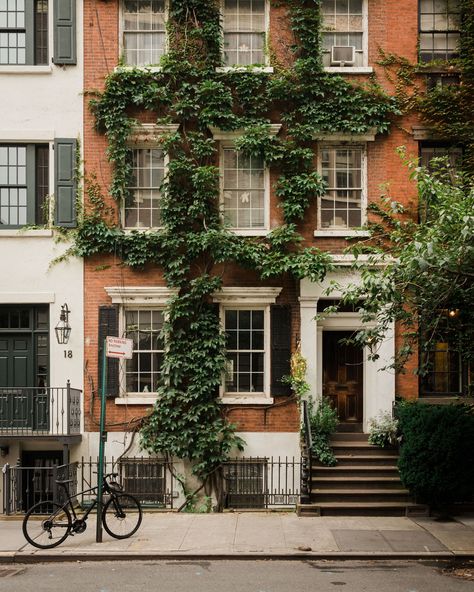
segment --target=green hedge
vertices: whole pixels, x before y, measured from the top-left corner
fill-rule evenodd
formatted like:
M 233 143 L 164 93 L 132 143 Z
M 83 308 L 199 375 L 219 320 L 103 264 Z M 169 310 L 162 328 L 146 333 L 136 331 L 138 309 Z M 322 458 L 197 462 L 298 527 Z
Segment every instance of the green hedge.
M 443 405 L 431 405 L 418 402 L 402 403 L 397 406 L 397 415 L 399 419 L 399 426 L 402 436 L 402 442 L 398 466 L 403 484 L 415 495 L 417 501 L 439 507 L 457 501 L 472 501 L 474 493 L 474 408 L 462 404 Z

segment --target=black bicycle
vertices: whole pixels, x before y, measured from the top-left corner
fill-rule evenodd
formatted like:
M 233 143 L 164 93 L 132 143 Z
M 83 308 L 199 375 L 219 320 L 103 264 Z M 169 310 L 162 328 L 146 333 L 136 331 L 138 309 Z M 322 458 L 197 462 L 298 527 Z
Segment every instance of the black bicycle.
M 68 489 L 68 485 L 72 480 L 55 481 L 59 486 L 63 487 L 67 498 L 62 505 L 56 502 L 44 500 L 31 507 L 24 518 L 22 527 L 25 538 L 32 545 L 41 549 L 46 549 L 55 547 L 62 543 L 68 536 L 82 533 L 86 530 L 88 517 L 97 504 L 97 497 L 83 514 L 77 514 L 73 502 L 77 496 L 93 492 L 97 496 L 98 486 L 91 488 L 70 496 Z M 116 478 L 119 474 L 111 473 L 105 476 L 103 480 L 103 492 L 106 499 L 104 504 L 101 518 L 104 529 L 111 536 L 118 539 L 124 539 L 133 535 L 139 529 L 142 519 L 142 510 L 139 501 L 131 495 L 124 493 L 119 483 L 111 480 Z

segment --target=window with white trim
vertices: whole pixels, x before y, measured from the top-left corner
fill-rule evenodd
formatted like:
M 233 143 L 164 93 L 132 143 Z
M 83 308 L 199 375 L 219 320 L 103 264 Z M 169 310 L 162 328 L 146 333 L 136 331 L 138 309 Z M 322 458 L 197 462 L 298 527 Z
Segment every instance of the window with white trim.
M 263 230 L 268 229 L 268 190 L 267 173 L 263 158 L 256 156 L 248 156 L 237 150 L 231 145 L 221 144 L 221 191 L 224 222 L 236 230 Z
M 433 60 L 448 60 L 457 56 L 460 36 L 460 18 L 461 20 L 460 8 L 458 0 L 420 0 L 419 7 L 420 11 L 419 20 L 420 32 L 419 30 L 420 61 L 425 62 L 429 62 Z
M 27 224 L 43 224 L 47 222 L 48 214 L 45 210 L 49 184 L 49 144 L 38 145 L 32 144 L 6 144 L 0 146 L 0 228 L 15 227 L 23 226 Z
M 224 327 L 226 335 L 227 356 L 224 394 L 263 394 L 265 390 L 266 355 L 268 351 L 265 335 L 267 329 L 266 308 L 239 309 L 235 308 L 225 308 L 224 313 Z
M 267 23 L 267 9 L 265 0 L 224 0 L 222 9 L 224 40 L 224 56 L 225 64 L 229 66 L 245 66 L 257 64 L 265 64 L 266 60 L 265 53 L 265 42 Z
M 157 64 L 166 51 L 166 0 L 124 0 L 123 5 L 123 52 L 125 65 L 142 66 Z
M 127 308 L 123 309 L 124 327 L 123 336 L 133 340 L 133 358 L 125 362 L 124 376 L 125 382 L 125 392 L 130 393 L 152 393 L 156 391 L 160 379 L 164 353 L 164 343 L 161 335 L 164 319 L 163 310 L 157 309 L 135 308 Z
M 366 43 L 364 27 L 366 20 L 364 13 L 365 6 L 363 0 L 323 0 L 322 5 L 323 27 L 322 41 L 323 65 L 327 67 L 336 67 L 343 66 L 362 67 L 366 65 L 367 57 L 364 47 Z M 332 48 L 339 48 L 354 47 L 354 62 L 347 58 L 350 52 L 341 50 L 339 55 L 337 50 Z M 338 59 L 345 57 L 346 61 Z
M 123 222 L 124 228 L 151 228 L 161 226 L 161 195 L 160 188 L 163 182 L 165 173 L 165 159 L 163 150 L 156 148 L 131 148 L 132 182 L 128 189 L 128 194 L 125 200 Z
M 48 0 L 0 0 L 0 65 L 48 65 Z
M 365 150 L 364 146 L 344 145 L 335 146 L 323 145 L 320 149 L 320 168 L 322 176 L 327 185 L 326 194 L 318 199 L 319 206 L 318 215 L 318 228 L 323 229 L 335 229 L 358 228 L 364 224 L 366 195 L 365 184 Z

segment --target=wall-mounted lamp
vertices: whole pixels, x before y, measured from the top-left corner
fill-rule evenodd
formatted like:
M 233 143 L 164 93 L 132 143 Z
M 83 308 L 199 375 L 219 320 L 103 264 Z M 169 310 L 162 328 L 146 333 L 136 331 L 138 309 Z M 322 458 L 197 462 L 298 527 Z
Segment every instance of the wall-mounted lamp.
M 69 324 L 69 315 L 71 311 L 68 309 L 68 305 L 66 303 L 61 306 L 60 318 L 59 322 L 55 328 L 55 331 L 58 344 L 67 344 L 71 333 L 71 328 Z

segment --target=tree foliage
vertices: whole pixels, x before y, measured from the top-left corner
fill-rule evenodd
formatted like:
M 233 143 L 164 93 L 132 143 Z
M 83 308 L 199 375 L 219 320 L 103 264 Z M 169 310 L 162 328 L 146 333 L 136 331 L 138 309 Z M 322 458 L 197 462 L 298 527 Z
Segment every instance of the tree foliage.
M 376 324 L 358 333 L 355 340 L 370 347 L 372 359 L 378 358 L 377 347 L 387 333 L 393 322 L 397 323 L 404 340 L 394 364 L 400 370 L 419 345 L 423 353 L 429 351 L 440 338 L 450 343 L 450 347 L 461 354 L 462 359 L 469 361 L 474 358 L 474 190 L 463 174 L 453 172 L 445 162 L 439 162 L 437 170 L 430 172 L 418 165 L 416 160 L 409 160 L 406 164 L 409 168 L 412 179 L 418 184 L 420 208 L 419 216 L 409 211 L 386 195 L 380 204 L 371 207 L 376 219 L 370 226 L 369 248 L 360 243 L 351 250 L 356 258 L 355 266 L 361 273 L 361 285 L 351 285 L 344 295 L 344 302 L 358 303 L 363 320 Z M 419 373 L 429 370 L 426 356 L 420 355 Z

